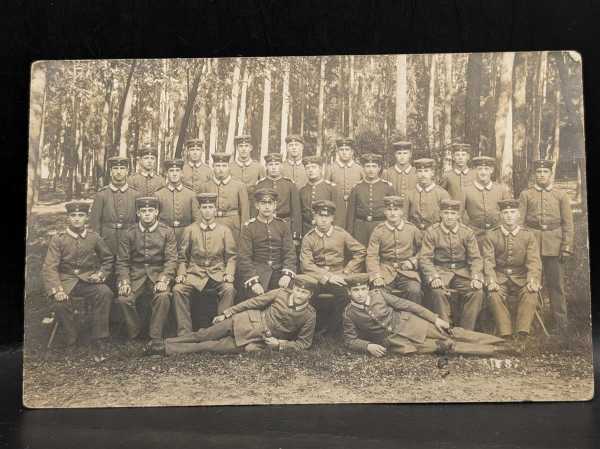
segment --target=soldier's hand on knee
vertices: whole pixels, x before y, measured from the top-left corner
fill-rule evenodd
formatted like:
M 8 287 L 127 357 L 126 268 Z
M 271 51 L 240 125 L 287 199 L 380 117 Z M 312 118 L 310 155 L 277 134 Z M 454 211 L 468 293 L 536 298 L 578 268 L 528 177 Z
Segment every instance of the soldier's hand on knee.
M 450 328 L 450 324 L 446 321 L 440 318 L 436 318 L 434 324 L 438 330 L 442 331 L 448 331 Z
M 175 277 L 175 282 L 179 284 L 184 283 L 185 281 L 186 276 L 184 275 L 179 275 Z
M 166 291 L 168 287 L 168 285 L 166 282 L 160 281 L 156 283 L 154 289 L 156 293 L 161 293 Z
M 120 296 L 129 296 L 131 293 L 131 288 L 129 284 L 124 284 L 119 287 L 118 292 Z
M 234 276 L 230 274 L 225 274 L 223 277 L 223 282 L 229 283 L 233 283 L 234 281 Z
M 260 283 L 256 283 L 252 285 L 251 289 L 255 295 L 260 295 L 264 294 L 264 290 L 261 284 Z
M 405 261 L 400 264 L 400 268 L 401 270 L 410 271 L 414 270 L 414 268 L 413 264 L 409 261 Z
M 278 349 L 279 347 L 279 341 L 277 338 L 273 337 L 265 337 L 264 340 L 264 342 L 269 348 L 274 349 Z
M 216 316 L 215 316 L 212 321 L 212 324 L 216 324 L 220 322 L 225 320 L 226 319 L 225 315 L 221 314 Z
M 570 253 L 565 251 L 561 251 L 559 258 L 559 263 L 563 264 L 566 263 L 569 258 L 571 254 Z
M 68 295 L 63 291 L 59 291 L 54 295 L 54 299 L 58 302 L 68 301 Z
M 477 279 L 473 279 L 471 282 L 471 288 L 476 290 L 480 290 L 483 286 L 483 282 Z
M 441 279 L 440 278 L 436 278 L 432 280 L 430 284 L 431 288 L 436 289 L 442 288 L 443 287 L 443 283 Z
M 376 344 L 368 344 L 367 349 L 370 355 L 371 355 L 375 357 L 381 357 L 385 355 L 386 353 L 386 348 L 380 345 Z
M 382 277 L 378 277 L 373 280 L 373 286 L 377 288 L 385 286 L 385 283 L 383 278 Z
M 488 284 L 487 289 L 487 290 L 491 292 L 497 291 L 499 290 L 499 286 L 496 281 L 492 281 Z
M 285 275 L 280 278 L 278 283 L 279 287 L 284 288 L 288 288 L 291 281 L 291 277 L 286 275 Z
M 94 273 L 89 276 L 88 281 L 92 283 L 101 283 L 102 281 L 101 277 L 99 273 Z
M 540 287 L 539 283 L 535 280 L 530 280 L 527 284 L 527 288 L 529 292 L 534 293 L 540 290 L 541 287 Z
M 329 279 L 329 281 L 328 282 L 334 285 L 341 286 L 347 285 L 345 280 L 344 277 L 343 277 L 339 275 L 332 275 Z

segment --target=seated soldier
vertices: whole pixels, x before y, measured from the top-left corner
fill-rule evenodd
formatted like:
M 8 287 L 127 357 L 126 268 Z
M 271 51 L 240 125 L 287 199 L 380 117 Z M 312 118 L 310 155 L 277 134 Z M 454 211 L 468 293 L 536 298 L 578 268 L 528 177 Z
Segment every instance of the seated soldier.
M 490 308 L 496 322 L 498 336 L 505 338 L 511 338 L 514 330 L 518 339 L 524 343 L 530 332 L 538 301 L 537 293 L 540 287 L 541 267 L 541 262 L 537 240 L 534 234 L 528 230 L 521 228 L 518 224 L 520 220 L 519 204 L 518 200 L 503 200 L 498 203 L 500 210 L 501 225 L 489 231 L 483 241 L 484 272 L 486 277 L 489 303 Z M 510 309 L 512 309 L 514 319 L 511 319 Z
M 192 330 L 191 307 L 191 299 L 194 292 L 201 292 L 206 288 L 215 288 L 219 297 L 218 309 L 219 313 L 234 304 L 235 290 L 233 283 L 236 266 L 237 248 L 231 229 L 225 225 L 215 222 L 217 194 L 211 193 L 202 193 L 198 195 L 199 210 L 201 219 L 187 227 L 184 231 L 180 245 L 176 283 L 173 289 L 173 298 L 175 313 L 177 321 L 177 335 L 191 334 Z
M 167 339 L 163 342 L 154 342 L 147 347 L 146 355 L 159 354 L 169 355 L 181 353 L 200 352 L 233 353 L 258 351 L 267 348 L 282 351 L 304 350 L 311 347 L 315 328 L 316 312 L 308 302 L 316 287 L 316 281 L 307 275 L 297 275 L 292 289 L 276 289 L 242 302 L 225 310 L 213 320 L 213 325 L 188 335 Z
M 74 201 L 65 205 L 68 216 L 68 228 L 56 234 L 51 239 L 42 269 L 42 275 L 47 294 L 54 299 L 53 308 L 57 318 L 65 333 L 67 346 L 75 344 L 79 335 L 75 317 L 74 299 L 83 300 L 82 305 L 91 311 L 92 318 L 91 341 L 95 353 L 94 359 L 99 362 L 106 358 L 106 341 L 109 336 L 109 315 L 113 295 L 109 287 L 103 283 L 112 270 L 114 258 L 110 249 L 99 234 L 86 228 L 90 206 L 88 202 Z
M 421 305 L 423 295 L 421 287 L 421 280 L 418 271 L 418 254 L 421 244 L 422 234 L 416 226 L 405 221 L 403 208 L 404 200 L 399 196 L 385 196 L 384 201 L 384 213 L 387 220 L 376 227 L 371 236 L 367 250 L 366 267 L 371 277 L 374 287 L 386 287 L 400 290 L 403 297 Z
M 474 232 L 467 226 L 458 221 L 461 204 L 458 200 L 441 200 L 440 206 L 442 222 L 432 225 L 424 234 L 419 259 L 419 264 L 426 281 L 429 285 L 433 311 L 439 314 L 441 318 L 447 321 L 459 323 L 463 329 L 474 330 L 483 303 L 482 278 L 483 265 Z M 459 303 L 455 305 L 455 309 L 461 309 L 460 317 L 453 317 L 450 300 L 452 291 L 458 294 Z
M 117 301 L 123 314 L 127 329 L 129 338 L 133 339 L 139 335 L 142 327 L 137 309 L 137 301 L 151 295 L 151 314 L 149 330 L 149 337 L 154 340 L 162 339 L 163 329 L 169 314 L 170 304 L 169 284 L 174 280 L 178 258 L 176 237 L 173 229 L 158 221 L 159 209 L 159 200 L 155 197 L 138 197 L 136 201 L 137 215 L 140 223 L 131 227 L 124 235 L 120 242 L 116 265 L 119 297 Z
M 365 247 L 346 231 L 342 228 L 333 225 L 336 208 L 334 202 L 323 200 L 314 203 L 315 228 L 309 231 L 302 241 L 300 256 L 300 262 L 303 272 L 319 280 L 319 287 L 315 299 L 319 293 L 330 293 L 335 297 L 326 303 L 312 301 L 318 312 L 318 332 L 328 332 L 332 337 L 341 332 L 341 320 L 342 312 L 347 302 L 347 291 L 344 287 L 345 283 L 344 275 L 361 270 L 366 252 Z M 346 264 L 345 259 L 346 254 L 350 254 L 350 259 Z
M 490 335 L 458 328 L 450 328 L 449 323 L 425 308 L 410 301 L 397 297 L 379 289 L 369 291 L 369 275 L 365 273 L 345 277 L 351 301 L 344 311 L 344 343 L 352 350 L 369 354 L 376 357 L 383 357 L 388 351 L 403 355 L 415 353 L 450 353 L 480 355 L 492 355 L 511 351 L 503 339 Z

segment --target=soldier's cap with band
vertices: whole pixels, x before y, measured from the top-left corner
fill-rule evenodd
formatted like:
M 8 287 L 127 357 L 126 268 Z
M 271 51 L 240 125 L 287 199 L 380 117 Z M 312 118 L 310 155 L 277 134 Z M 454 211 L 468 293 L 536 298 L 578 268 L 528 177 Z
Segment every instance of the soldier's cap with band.
M 455 142 L 450 145 L 450 151 L 453 153 L 459 151 L 463 151 L 469 153 L 471 153 L 472 148 L 471 144 L 459 142 Z
M 279 153 L 269 153 L 265 155 L 264 158 L 266 164 L 273 162 L 282 162 L 282 155 Z
M 435 160 L 430 158 L 421 158 L 413 161 L 413 165 L 416 169 L 420 169 L 435 168 L 436 164 Z
M 506 200 L 501 200 L 497 202 L 499 210 L 515 209 L 519 209 L 520 205 L 519 201 L 514 199 L 504 199 Z
M 323 163 L 322 157 L 314 155 L 312 156 L 307 156 L 303 157 L 302 162 L 305 166 L 309 165 L 310 164 L 315 164 L 321 166 Z
M 110 157 L 107 161 L 107 163 L 109 170 L 115 167 L 122 167 L 129 168 L 129 159 L 125 157 L 115 156 L 114 157 Z
M 234 137 L 234 144 L 236 144 L 236 145 L 245 143 L 247 144 L 251 144 L 251 136 L 246 134 L 242 135 L 239 135 Z
M 336 145 L 338 148 L 343 147 L 351 147 L 354 145 L 354 141 L 352 138 L 346 137 L 345 138 L 341 138 L 336 140 Z
M 277 201 L 279 196 L 277 191 L 271 188 L 258 188 L 254 193 L 254 197 L 256 201 L 256 202 L 265 201 Z
M 197 200 L 200 205 L 205 204 L 216 204 L 217 202 L 217 193 L 203 192 L 205 193 L 200 193 L 196 195 Z
M 149 197 L 139 197 L 135 199 L 135 204 L 136 210 L 141 208 L 148 207 L 152 207 L 158 209 L 159 209 L 159 200 L 157 197 L 151 196 L 147 196 Z
M 193 148 L 198 148 L 202 149 L 204 144 L 204 140 L 201 138 L 194 138 L 192 139 L 188 139 L 186 142 L 186 148 L 189 150 Z
M 158 154 L 158 149 L 152 146 L 148 145 L 143 147 L 139 150 L 139 157 L 142 157 L 146 155 L 151 155 L 156 157 Z
M 331 201 L 327 200 L 319 200 L 312 203 L 312 208 L 315 215 L 328 216 L 335 215 L 336 208 L 336 204 Z
M 471 159 L 471 165 L 475 167 L 482 166 L 495 167 L 496 163 L 496 159 L 492 157 L 486 156 L 478 156 Z
M 391 148 L 392 152 L 400 151 L 401 150 L 407 150 L 412 151 L 412 142 L 408 141 L 397 141 L 392 143 Z
M 404 205 L 404 201 L 402 197 L 395 195 L 392 195 L 388 196 L 384 196 L 383 200 L 384 206 L 384 207 L 388 208 L 393 206 L 402 208 Z
M 540 160 L 535 160 L 533 161 L 533 165 L 534 169 L 543 168 L 553 169 L 555 163 L 553 160 L 543 159 L 538 159 Z
M 372 163 L 381 164 L 382 162 L 382 157 L 380 154 L 372 153 L 365 153 L 360 156 L 361 161 L 363 164 Z
M 310 276 L 305 274 L 297 274 L 294 279 L 294 286 L 297 287 L 309 290 L 314 293 L 318 285 L 317 280 Z
M 460 211 L 461 206 L 461 202 L 456 200 L 448 199 L 442 199 L 439 204 L 440 210 L 445 210 Z
M 289 134 L 285 139 L 285 143 L 288 143 L 296 141 L 301 143 L 304 144 L 304 140 L 302 136 L 298 134 Z
M 163 166 L 165 170 L 176 167 L 181 169 L 184 165 L 184 160 L 182 159 L 168 159 L 163 162 Z
M 89 213 L 91 205 L 91 203 L 84 201 L 72 201 L 70 202 L 65 204 L 65 208 L 68 214 L 70 214 L 76 212 L 80 212 Z
M 229 163 L 231 159 L 231 154 L 222 152 L 218 152 L 220 153 L 213 153 L 211 157 L 214 163 L 223 162 Z
M 370 278 L 368 273 L 357 273 L 355 274 L 351 274 L 344 277 L 346 282 L 347 288 L 351 288 L 364 285 L 368 286 L 369 284 Z

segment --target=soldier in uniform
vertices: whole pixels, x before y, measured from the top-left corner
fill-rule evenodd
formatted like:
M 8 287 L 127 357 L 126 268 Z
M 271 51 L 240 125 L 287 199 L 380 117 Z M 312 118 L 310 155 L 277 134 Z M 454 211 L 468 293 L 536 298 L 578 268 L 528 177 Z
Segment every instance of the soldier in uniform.
M 204 151 L 204 143 L 202 139 L 197 138 L 195 139 L 189 139 L 186 143 L 186 148 L 187 160 L 183 167 L 182 174 L 182 180 L 184 185 L 196 193 L 198 193 L 201 184 L 208 181 L 212 178 L 212 169 L 203 161 Z
M 139 151 L 139 158 L 140 170 L 136 173 L 128 177 L 127 183 L 136 190 L 143 196 L 150 196 L 165 185 L 165 180 L 159 175 L 155 173 L 157 161 L 157 148 L 146 146 Z
M 253 149 L 250 135 L 239 135 L 234 138 L 234 142 L 236 149 L 235 157 L 234 161 L 231 165 L 230 171 L 233 178 L 240 181 L 245 184 L 247 191 L 248 197 L 247 201 L 251 204 L 253 200 L 253 194 L 257 181 L 266 176 L 265 167 L 259 162 L 251 159 L 251 153 Z
M 168 317 L 170 306 L 170 298 L 169 285 L 174 279 L 176 271 L 178 258 L 176 237 L 173 229 L 159 222 L 159 200 L 155 197 L 140 197 L 135 200 L 139 220 L 138 224 L 131 227 L 124 235 L 121 241 L 117 257 L 116 268 L 118 283 L 118 295 L 117 302 L 123 314 L 127 329 L 129 338 L 133 339 L 140 334 L 142 326 L 137 309 L 137 302 L 151 296 L 151 313 L 149 329 L 149 337 L 153 340 L 162 339 L 164 325 Z
M 383 357 L 388 351 L 394 354 L 433 353 L 467 354 L 488 356 L 512 352 L 504 340 L 498 337 L 457 327 L 451 329 L 449 322 L 423 307 L 408 300 L 397 297 L 381 289 L 369 290 L 369 275 L 365 273 L 346 277 L 349 294 L 351 300 L 344 312 L 344 343 L 349 349 L 376 357 Z
M 440 218 L 440 209 L 439 205 L 441 200 L 449 199 L 449 194 L 441 187 L 435 184 L 434 180 L 435 160 L 427 158 L 423 158 L 414 161 L 417 175 L 417 184 L 414 189 L 407 194 L 405 201 L 405 206 L 404 210 L 407 211 L 408 220 L 414 224 L 423 231 L 433 224 L 439 222 Z
M 219 299 L 217 312 L 221 313 L 234 304 L 235 290 L 233 284 L 236 267 L 237 247 L 230 228 L 215 221 L 217 195 L 213 193 L 199 193 L 198 198 L 200 210 L 200 219 L 189 226 L 185 228 L 180 246 L 176 282 L 172 292 L 177 325 L 177 335 L 189 335 L 192 331 L 191 308 L 191 300 L 194 292 L 200 293 L 206 288 L 216 288 Z
M 301 209 L 302 213 L 302 235 L 306 235 L 307 232 L 314 227 L 313 218 L 313 203 L 322 200 L 328 200 L 334 202 L 338 210 L 343 209 L 338 198 L 338 191 L 335 184 L 330 181 L 323 179 L 322 172 L 322 159 L 318 156 L 308 156 L 303 158 L 303 163 L 305 167 L 308 181 L 299 191 Z
M 404 199 L 407 193 L 415 188 L 416 184 L 416 169 L 411 165 L 412 149 L 412 143 L 405 141 L 399 141 L 392 144 L 392 148 L 395 158 L 395 164 L 391 167 L 386 168 L 383 172 L 382 178 L 393 183 L 396 194 Z
M 520 213 L 524 223 L 537 237 L 541 255 L 544 282 L 549 292 L 555 327 L 558 333 L 565 332 L 568 324 L 567 303 L 564 294 L 562 269 L 561 264 L 572 254 L 574 229 L 570 199 L 566 193 L 554 187 L 552 183 L 552 170 L 555 162 L 548 160 L 538 160 L 533 163 L 535 170 L 535 185 L 520 193 Z
M 446 190 L 452 199 L 464 202 L 464 190 L 471 185 L 476 176 L 475 172 L 469 169 L 468 162 L 470 158 L 471 148 L 471 144 L 461 143 L 455 143 L 451 145 L 451 149 L 453 164 L 453 168 L 443 175 L 439 185 Z
M 92 344 L 99 353 L 94 357 L 98 361 L 104 359 L 105 341 L 109 336 L 109 315 L 113 295 L 109 287 L 103 283 L 112 270 L 114 257 L 99 233 L 86 229 L 90 205 L 86 202 L 74 201 L 66 204 L 66 209 L 68 216 L 68 228 L 54 235 L 50 241 L 42 269 L 42 275 L 46 291 L 49 297 L 53 298 L 53 308 L 57 318 L 65 333 L 67 346 L 73 345 L 77 341 L 78 331 L 74 315 L 73 300 L 77 299 L 82 300 L 85 306 L 91 310 L 92 318 L 92 327 L 91 332 Z
M 459 213 L 461 209 L 461 202 L 453 200 L 442 200 L 440 205 L 442 218 L 442 222 L 431 226 L 424 234 L 419 259 L 419 263 L 426 282 L 429 286 L 433 309 L 444 320 L 459 324 L 463 329 L 474 330 L 483 303 L 482 276 L 483 263 L 474 233 L 470 228 L 459 222 Z M 453 316 L 450 303 L 451 289 L 458 295 L 457 299 L 462 310 L 459 316 Z
M 286 159 L 283 163 L 281 169 L 282 176 L 291 179 L 299 189 L 305 185 L 308 180 L 303 162 L 303 157 L 304 141 L 301 135 L 292 134 L 285 137 L 286 147 Z
M 347 302 L 347 292 L 344 287 L 345 283 L 344 275 L 359 271 L 363 265 L 366 252 L 366 248 L 344 229 L 333 225 L 336 208 L 335 203 L 325 200 L 314 202 L 314 209 L 315 227 L 306 234 L 302 242 L 300 256 L 301 271 L 319 280 L 318 293 L 330 293 L 334 295 L 334 299 L 329 303 L 321 303 L 313 301 L 318 312 L 318 329 L 331 335 L 335 335 L 341 332 L 341 314 Z M 350 255 L 350 260 L 346 263 L 346 254 Z
M 394 188 L 391 182 L 381 179 L 379 176 L 381 170 L 382 158 L 379 154 L 368 153 L 361 156 L 361 160 L 364 170 L 364 179 L 354 186 L 351 192 L 348 204 L 346 222 L 346 227 L 350 233 L 360 242 L 364 245 L 368 245 L 369 239 L 375 227 L 385 220 L 383 202 L 383 197 L 394 195 Z
M 366 268 L 370 275 L 373 286 L 377 288 L 386 287 L 400 290 L 403 297 L 408 299 L 418 304 L 422 303 L 423 296 L 420 276 L 418 272 L 418 254 L 421 244 L 422 235 L 418 228 L 412 224 L 405 221 L 403 209 L 404 201 L 400 196 L 386 196 L 384 202 L 386 221 L 376 227 L 372 234 L 367 248 L 366 263 Z
M 228 353 L 256 352 L 267 348 L 278 351 L 292 351 L 305 350 L 311 347 L 315 330 L 316 312 L 308 302 L 316 287 L 316 280 L 304 275 L 298 275 L 295 279 L 293 288 L 280 288 L 246 300 L 225 310 L 213 320 L 213 325 L 188 335 L 167 339 L 162 343 L 150 345 L 146 353 L 166 355 L 199 352 Z
M 500 216 L 498 205 L 499 201 L 511 199 L 511 195 L 509 189 L 506 185 L 499 183 L 495 183 L 491 179 L 495 166 L 495 159 L 487 156 L 481 156 L 472 158 L 472 163 L 476 177 L 470 186 L 465 187 L 463 191 L 464 203 L 464 222 L 470 226 L 474 231 L 481 249 L 481 242 L 487 231 L 497 226 Z
M 243 182 L 233 178 L 230 172 L 230 155 L 223 153 L 215 153 L 212 155 L 213 163 L 213 177 L 208 181 L 202 184 L 199 189 L 200 192 L 216 193 L 217 197 L 217 202 L 216 219 L 218 223 L 223 224 L 229 227 L 233 234 L 234 238 L 238 243 L 241 229 L 241 224 L 245 222 L 249 219 L 249 210 L 248 195 L 246 186 Z
M 139 192 L 127 184 L 127 177 L 129 162 L 128 158 L 112 157 L 107 160 L 111 178 L 111 182 L 97 193 L 93 202 L 90 214 L 90 227 L 102 236 L 112 253 L 116 256 L 120 239 L 130 226 L 136 223 L 135 199 L 139 196 Z
M 498 205 L 501 211 L 501 225 L 489 231 L 483 241 L 484 272 L 486 279 L 489 306 L 495 319 L 498 335 L 504 338 L 512 338 L 513 330 L 518 338 L 523 339 L 529 335 L 538 302 L 537 293 L 540 287 L 541 271 L 541 263 L 537 241 L 533 233 L 519 226 L 520 217 L 518 200 L 509 199 L 499 201 Z M 511 319 L 511 309 L 515 318 Z
M 194 191 L 185 186 L 182 181 L 182 170 L 185 162 L 181 159 L 164 160 L 164 169 L 167 175 L 167 185 L 154 194 L 159 199 L 160 209 L 160 213 L 159 218 L 162 223 L 174 230 L 178 245 L 180 244 L 184 229 L 198 218 L 199 214 L 197 201 Z
M 272 189 L 257 189 L 255 193 L 255 203 L 258 210 L 258 215 L 244 224 L 241 234 L 238 261 L 238 272 L 245 288 L 250 290 L 251 295 L 261 295 L 266 291 L 278 288 L 290 288 L 290 283 L 296 275 L 297 269 L 296 253 L 288 224 L 280 218 L 274 216 L 278 198 L 277 192 Z
M 328 169 L 324 178 L 333 183 L 336 187 L 340 207 L 337 211 L 336 215 L 335 224 L 346 229 L 346 218 L 350 195 L 352 188 L 362 180 L 364 175 L 362 167 L 354 161 L 354 151 L 353 147 L 354 143 L 353 139 L 349 138 L 345 138 L 336 140 L 336 147 L 337 147 L 335 160 Z
M 278 153 L 271 153 L 264 156 L 265 160 L 267 172 L 266 177 L 259 180 L 256 184 L 256 189 L 265 188 L 269 188 L 278 192 L 278 198 L 276 216 L 286 221 L 290 226 L 293 240 L 298 244 L 301 238 L 302 232 L 302 221 L 299 195 L 297 186 L 291 179 L 281 176 L 281 155 Z

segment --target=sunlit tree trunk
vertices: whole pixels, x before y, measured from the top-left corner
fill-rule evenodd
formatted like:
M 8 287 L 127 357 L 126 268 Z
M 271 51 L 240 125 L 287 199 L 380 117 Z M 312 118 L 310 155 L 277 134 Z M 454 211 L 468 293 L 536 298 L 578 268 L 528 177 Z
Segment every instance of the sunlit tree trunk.
M 472 145 L 474 154 L 477 154 L 480 136 L 480 111 L 481 83 L 482 55 L 477 53 L 472 53 L 468 55 L 467 68 L 467 81 L 465 101 L 465 138 L 466 142 Z
M 244 72 L 242 80 L 241 93 L 238 118 L 238 123 L 237 134 L 240 135 L 244 133 L 246 124 L 247 94 L 248 89 L 250 80 L 249 77 L 250 68 L 247 62 Z
M 285 139 L 288 133 L 288 124 L 290 112 L 290 66 L 288 61 L 283 61 L 283 78 L 282 95 L 281 118 L 280 149 L 280 153 L 286 157 L 286 148 Z
M 210 104 L 210 125 L 209 148 L 209 153 L 210 155 L 214 154 L 217 150 L 218 128 L 217 105 L 218 100 L 217 89 L 217 85 L 216 72 L 218 64 L 218 60 L 212 60 L 212 90 Z
M 541 156 L 541 135 L 542 115 L 542 111 L 545 100 L 544 96 L 547 65 L 547 52 L 541 52 L 540 55 L 537 69 L 536 82 L 536 88 L 533 105 L 533 124 L 532 132 L 533 158 L 538 160 Z
M 435 95 L 435 84 L 436 62 L 437 60 L 436 55 L 430 55 L 430 62 L 429 87 L 428 95 L 427 118 L 427 134 L 428 140 L 429 150 L 432 151 L 434 147 L 434 140 L 435 136 L 434 121 Z
M 354 97 L 355 81 L 354 60 L 354 56 L 350 54 L 349 59 L 349 78 L 348 101 L 348 135 L 353 138 L 354 135 Z
M 179 130 L 175 152 L 175 158 L 181 158 L 182 156 L 184 146 L 187 136 L 187 132 L 191 114 L 193 110 L 204 68 L 204 60 L 196 64 L 194 79 L 190 88 Z
M 528 108 L 526 91 L 527 81 L 527 67 L 528 57 L 526 53 L 517 53 L 515 56 L 513 76 L 513 91 L 512 100 L 513 122 L 513 170 L 512 185 L 515 196 L 519 195 L 521 191 L 527 187 L 528 180 L 527 151 Z
M 269 140 L 270 111 L 271 95 L 271 69 L 267 61 L 264 71 L 264 93 L 263 102 L 262 125 L 261 137 L 260 154 L 260 160 L 262 161 L 264 157 L 268 152 Z
M 453 70 L 453 54 L 447 54 L 444 56 L 445 66 L 445 83 L 444 118 L 443 141 L 444 148 L 446 147 L 451 143 L 452 137 L 452 104 L 454 95 Z
M 513 67 L 515 54 L 512 52 L 507 52 L 502 54 L 499 90 L 498 97 L 498 103 L 495 120 L 495 133 L 496 157 L 498 168 L 497 179 L 509 184 L 512 179 L 512 111 L 511 107 Z
M 29 116 L 29 149 L 28 172 L 27 209 L 28 217 L 31 212 L 39 187 L 39 180 L 37 174 L 37 168 L 41 155 L 41 151 L 43 143 L 43 120 L 45 104 L 46 88 L 46 72 L 47 68 L 45 62 L 37 62 L 32 65 Z
M 129 125 L 129 121 L 131 110 L 132 99 L 131 90 L 132 81 L 137 61 L 136 60 L 132 60 L 129 72 L 123 93 L 119 109 L 119 113 L 117 119 L 117 126 L 115 134 L 115 144 L 118 148 L 118 155 L 122 157 L 127 157 L 127 136 Z
M 236 129 L 236 125 L 238 112 L 238 105 L 240 86 L 240 80 L 241 58 L 236 58 L 233 71 L 231 95 L 229 111 L 229 117 L 225 151 L 230 154 L 233 152 L 234 142 L 234 137 Z
M 320 57 L 319 95 L 318 100 L 318 107 L 317 130 L 317 139 L 316 154 L 321 155 L 323 147 L 323 131 L 324 108 L 325 86 L 325 75 L 326 57 Z
M 407 84 L 407 55 L 398 55 L 395 57 L 396 71 L 396 84 L 395 107 L 395 128 L 399 138 L 405 139 L 407 136 L 407 103 L 408 99 Z

